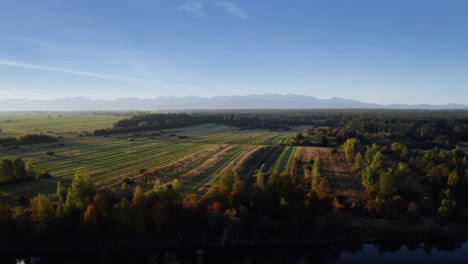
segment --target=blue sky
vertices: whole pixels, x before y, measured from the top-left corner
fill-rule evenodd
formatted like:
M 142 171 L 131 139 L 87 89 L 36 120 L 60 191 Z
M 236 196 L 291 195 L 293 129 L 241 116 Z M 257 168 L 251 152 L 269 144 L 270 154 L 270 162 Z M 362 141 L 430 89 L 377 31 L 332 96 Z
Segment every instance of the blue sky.
M 214 1 L 208 0 L 187 1 L 171 0 L 0 0 L 0 98 L 60 98 L 74 96 L 109 99 L 124 97 L 151 98 L 161 96 L 204 96 L 276 93 L 285 94 L 290 93 L 308 95 L 323 98 L 339 97 L 375 103 L 468 103 L 468 1 L 394 0 L 295 0 L 288 1 L 264 0 Z

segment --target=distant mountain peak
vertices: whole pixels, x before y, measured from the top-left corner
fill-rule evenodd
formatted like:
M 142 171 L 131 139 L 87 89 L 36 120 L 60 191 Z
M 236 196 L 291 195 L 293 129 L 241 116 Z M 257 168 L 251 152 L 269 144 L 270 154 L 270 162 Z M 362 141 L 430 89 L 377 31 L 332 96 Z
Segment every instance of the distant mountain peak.
M 45 100 L 13 99 L 6 99 L 0 100 L 0 111 L 22 111 L 26 110 L 41 111 L 70 111 L 74 110 L 78 111 L 95 110 L 163 110 L 234 109 L 349 109 L 434 109 L 468 109 L 468 105 L 456 104 L 437 105 L 423 104 L 394 104 L 384 105 L 368 103 L 338 97 L 334 97 L 327 99 L 321 99 L 311 96 L 292 94 L 282 94 L 272 93 L 270 94 L 258 94 L 225 96 L 201 97 L 191 95 L 186 97 L 164 96 L 153 98 L 140 99 L 138 98 L 121 98 L 113 100 L 93 100 L 86 97 L 72 97 L 59 99 Z

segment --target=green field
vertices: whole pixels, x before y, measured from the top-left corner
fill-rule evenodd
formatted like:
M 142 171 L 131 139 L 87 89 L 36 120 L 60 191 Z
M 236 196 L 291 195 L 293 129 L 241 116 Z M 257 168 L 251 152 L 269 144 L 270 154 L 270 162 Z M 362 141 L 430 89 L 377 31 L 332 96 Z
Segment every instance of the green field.
M 60 181 L 66 185 L 70 182 L 76 170 L 84 169 L 90 173 L 93 181 L 97 183 L 106 180 L 122 177 L 135 177 L 140 169 L 152 170 L 156 168 L 166 168 L 167 172 L 161 179 L 166 180 L 180 178 L 184 184 L 184 189 L 195 192 L 246 150 L 249 146 L 276 145 L 286 142 L 294 133 L 256 130 L 241 130 L 237 128 L 214 124 L 207 124 L 161 131 L 121 134 L 109 136 L 91 136 L 93 130 L 111 127 L 113 123 L 124 117 L 109 114 L 75 113 L 2 113 L 0 119 L 1 137 L 43 133 L 58 137 L 60 141 L 46 144 L 22 145 L 15 149 L 0 148 L 3 158 L 20 157 L 33 162 L 36 171 L 45 171 L 51 174 L 51 178 L 0 186 L 1 201 L 15 201 L 21 196 L 27 197 L 40 193 L 51 193 L 55 191 L 56 181 Z M 286 170 L 294 148 L 288 146 L 274 166 L 281 171 Z M 197 171 L 196 177 L 185 177 L 184 172 Z M 214 158 L 213 164 L 205 164 L 206 158 Z M 53 151 L 55 156 L 47 156 L 46 151 Z M 177 162 L 177 166 L 172 169 L 170 165 Z M 184 135 L 188 138 L 178 138 Z
M 0 113 L 0 129 L 2 129 L 0 136 L 16 136 L 24 134 L 36 134 L 41 133 L 55 135 L 76 135 L 85 132 L 91 132 L 97 129 L 111 127 L 113 123 L 123 118 L 117 115 L 105 114 L 83 113 L 70 113 L 48 112 L 33 112 L 29 113 L 23 112 L 15 112 L 13 113 Z
M 286 147 L 285 147 L 283 151 L 277 160 L 273 167 L 273 173 L 275 173 L 279 174 L 285 171 L 288 171 L 291 163 L 293 159 L 295 150 L 297 148 L 290 146 Z

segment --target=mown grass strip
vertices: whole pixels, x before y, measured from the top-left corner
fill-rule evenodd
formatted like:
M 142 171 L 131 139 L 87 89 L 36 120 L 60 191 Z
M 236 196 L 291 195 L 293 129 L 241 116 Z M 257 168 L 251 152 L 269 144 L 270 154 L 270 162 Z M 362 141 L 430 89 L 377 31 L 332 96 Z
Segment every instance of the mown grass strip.
M 289 166 L 292 161 L 293 155 L 296 147 L 286 146 L 283 151 L 275 163 L 275 165 L 273 167 L 272 172 L 278 174 L 289 169 Z

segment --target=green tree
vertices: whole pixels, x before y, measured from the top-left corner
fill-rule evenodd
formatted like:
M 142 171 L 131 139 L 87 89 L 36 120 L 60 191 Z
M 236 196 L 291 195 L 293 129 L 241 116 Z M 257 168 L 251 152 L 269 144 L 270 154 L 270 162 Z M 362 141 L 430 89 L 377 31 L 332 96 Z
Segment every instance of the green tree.
M 370 165 L 370 166 L 373 171 L 377 171 L 383 168 L 383 164 L 382 153 L 379 151 L 377 151 L 373 156 L 372 161 Z
M 314 160 L 314 163 L 312 167 L 312 186 L 311 186 L 313 190 L 316 190 L 318 186 L 320 183 L 322 177 L 321 173 L 322 169 L 322 164 L 320 156 L 317 155 Z
M 377 186 L 379 178 L 379 174 L 375 171 L 370 168 L 371 167 L 367 167 L 363 170 L 362 177 L 362 183 L 366 191 L 373 193 L 374 192 L 377 190 Z
M 307 180 L 308 180 L 312 178 L 312 166 L 309 164 L 307 164 L 303 166 L 304 175 L 304 179 Z
M 258 188 L 263 189 L 265 188 L 265 181 L 263 172 L 260 170 L 259 169 L 256 175 L 256 183 Z
M 59 200 L 62 204 L 63 203 L 66 201 L 67 192 L 65 188 L 60 181 L 57 181 L 56 193 L 59 198 Z
M 0 162 L 0 181 L 3 182 L 7 182 L 14 181 L 14 166 L 13 162 L 9 159 L 2 159 Z
M 144 195 L 140 186 L 137 186 L 134 191 L 133 196 L 132 203 L 135 205 L 141 205 L 144 199 Z
M 26 179 L 28 176 L 28 174 L 26 170 L 24 161 L 22 159 L 18 158 L 16 158 L 13 162 L 14 168 L 14 172 L 15 178 L 20 180 L 22 179 Z
M 239 179 L 239 177 L 237 177 L 234 182 L 232 188 L 232 190 L 230 194 L 230 200 L 232 205 L 234 206 L 240 203 L 241 198 L 245 195 L 245 189 L 244 182 Z
M 349 162 L 355 161 L 354 160 L 354 158 L 359 151 L 360 153 L 361 147 L 361 145 L 358 139 L 354 138 L 349 138 L 351 139 L 347 139 L 341 148 L 343 151 L 345 155 L 346 160 Z
M 296 132 L 295 138 L 298 140 L 304 139 L 304 135 L 303 137 L 302 133 L 298 132 L 297 134 Z
M 453 171 L 448 175 L 448 179 L 447 184 L 449 187 L 453 187 L 457 186 L 457 185 L 459 181 L 459 175 L 457 171 Z
M 92 200 L 92 198 L 96 192 L 93 184 L 90 179 L 90 176 L 88 172 L 80 169 L 75 172 L 75 176 L 72 182 L 71 186 L 68 191 L 66 201 L 66 208 L 71 209 L 75 208 L 79 210 L 84 210 L 87 206 Z
M 236 177 L 238 180 L 238 175 L 229 167 L 228 167 L 224 169 L 223 170 L 220 174 L 219 180 L 219 184 L 220 184 L 226 188 L 227 188 L 228 192 L 231 192 L 232 190 L 233 185 L 236 180 Z
M 444 195 L 439 208 L 438 213 L 440 217 L 448 219 L 452 218 L 455 213 L 457 205 L 456 201 L 453 198 L 451 193 L 449 189 L 447 189 L 444 193 Z
M 313 138 L 316 145 L 322 146 L 326 146 L 328 142 L 328 139 L 323 132 L 319 129 L 315 129 Z
M 329 181 L 328 177 L 324 176 L 321 179 L 319 184 L 316 190 L 317 195 L 320 200 L 322 200 L 328 198 L 330 194 L 330 190 Z
M 28 177 L 33 178 L 36 176 L 36 172 L 35 170 L 31 159 L 28 159 L 26 162 L 25 167 Z
M 395 173 L 393 169 L 390 168 L 387 172 L 383 172 L 380 174 L 379 185 L 380 189 L 380 193 L 387 195 L 393 195 L 397 193 L 399 189 L 398 182 L 397 174 Z
M 355 161 L 353 166 L 351 170 L 352 170 L 352 172 L 360 174 L 361 172 L 365 167 L 365 162 L 363 157 L 361 153 L 357 153 L 354 159 Z

